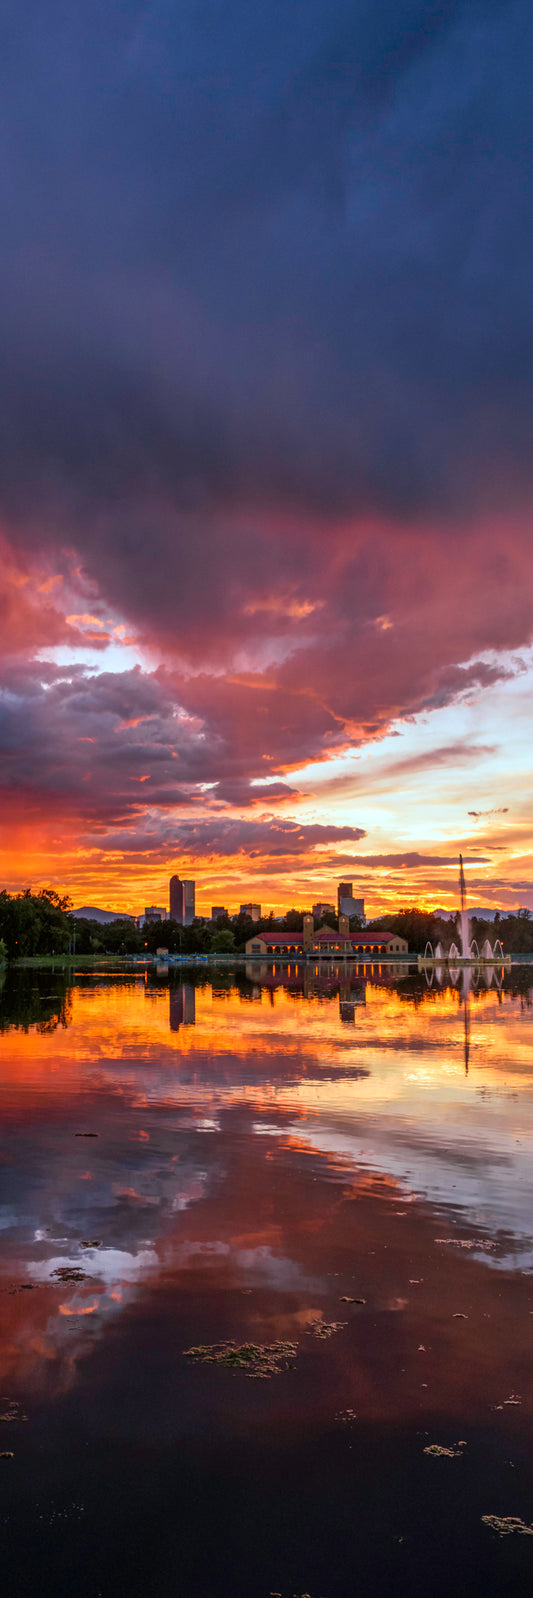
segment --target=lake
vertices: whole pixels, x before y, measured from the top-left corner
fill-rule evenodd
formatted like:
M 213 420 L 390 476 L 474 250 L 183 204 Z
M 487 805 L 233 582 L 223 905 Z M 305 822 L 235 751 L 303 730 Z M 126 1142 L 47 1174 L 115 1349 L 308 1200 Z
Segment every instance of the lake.
M 0 1454 L 3 1592 L 49 1598 L 389 1598 L 475 1597 L 533 1592 L 533 1459 L 531 1450 L 533 1313 L 533 965 L 475 982 L 466 1002 L 459 987 L 431 985 L 412 968 L 249 967 L 66 976 L 49 970 L 10 970 L 0 995 Z

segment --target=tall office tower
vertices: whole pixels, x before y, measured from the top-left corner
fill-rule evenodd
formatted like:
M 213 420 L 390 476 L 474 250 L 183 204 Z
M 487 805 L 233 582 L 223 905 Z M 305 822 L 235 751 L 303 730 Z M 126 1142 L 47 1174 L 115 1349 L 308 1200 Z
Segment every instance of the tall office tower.
M 195 882 L 190 880 L 187 881 L 183 880 L 184 906 L 184 925 L 191 925 L 195 916 Z
M 349 917 L 357 915 L 360 919 L 364 920 L 364 899 L 357 899 L 352 896 L 350 897 L 341 897 L 339 901 L 339 914 L 343 914 Z
M 183 926 L 184 921 L 184 885 L 176 874 L 170 880 L 170 918 Z
M 222 906 L 212 906 L 211 913 L 211 918 L 213 922 L 220 918 L 226 917 L 228 913 L 226 908 Z
M 353 882 L 341 882 L 338 884 L 337 901 L 337 909 L 338 913 L 341 913 L 341 899 L 346 898 L 351 898 L 353 894 Z
M 248 903 L 240 905 L 240 913 L 248 915 L 253 921 L 258 921 L 261 917 L 261 908 L 260 904 L 252 903 Z
M 181 881 L 175 874 L 170 880 L 170 917 L 182 925 L 191 925 L 195 915 L 195 881 L 186 880 Z

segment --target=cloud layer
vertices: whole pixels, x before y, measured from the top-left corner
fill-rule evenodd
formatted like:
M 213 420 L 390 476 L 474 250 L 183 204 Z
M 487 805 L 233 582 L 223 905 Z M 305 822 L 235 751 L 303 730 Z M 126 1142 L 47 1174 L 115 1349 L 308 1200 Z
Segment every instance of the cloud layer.
M 4 659 L 0 730 L 4 798 L 88 826 L 135 826 L 138 817 L 184 809 L 197 824 L 218 809 L 297 812 L 300 793 L 290 774 L 384 735 L 394 722 L 438 711 L 520 675 L 531 631 L 533 568 L 531 536 L 533 384 L 531 292 L 532 20 L 525 0 L 404 0 L 377 8 L 367 0 L 313 0 L 303 8 L 278 0 L 273 10 L 236 0 L 225 8 L 72 0 L 67 13 L 52 0 L 7 1 L 0 67 L 7 153 L 0 177 L 3 226 L 0 250 L 0 512 L 3 542 L 0 649 Z M 426 755 L 406 750 L 402 772 L 453 763 L 454 737 Z

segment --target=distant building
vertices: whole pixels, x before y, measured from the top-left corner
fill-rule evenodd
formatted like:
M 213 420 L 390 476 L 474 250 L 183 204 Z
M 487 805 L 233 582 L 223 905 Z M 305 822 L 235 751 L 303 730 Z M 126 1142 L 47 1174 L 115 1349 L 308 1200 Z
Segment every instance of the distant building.
M 313 915 L 316 919 L 320 919 L 325 913 L 331 913 L 335 914 L 335 906 L 333 903 L 325 902 L 317 902 L 312 908 Z
M 341 898 L 348 898 L 353 896 L 353 883 L 345 881 L 338 884 L 337 895 L 337 909 L 340 914 L 340 904 Z
M 175 874 L 170 880 L 170 917 L 181 925 L 191 925 L 195 916 L 195 882 L 190 880 L 181 880 Z
M 183 882 L 184 894 L 184 925 L 190 925 L 193 923 L 195 916 L 195 882 L 191 880 L 187 880 Z
M 160 921 L 165 921 L 167 917 L 167 912 L 165 907 L 149 906 L 144 909 L 144 924 L 154 923 Z
M 364 899 L 355 898 L 352 896 L 342 896 L 339 901 L 339 913 L 348 916 L 357 916 L 364 920 Z
M 260 904 L 249 903 L 240 905 L 240 915 L 248 915 L 254 922 L 261 919 L 261 908 Z
M 344 881 L 338 884 L 337 897 L 337 906 L 338 914 L 357 915 L 364 918 L 364 899 L 354 899 L 353 894 L 353 882 Z
M 211 916 L 212 922 L 220 918 L 228 916 L 227 908 L 220 906 L 213 906 L 211 910 Z
M 183 885 L 177 875 L 173 875 L 170 880 L 169 890 L 170 906 L 170 918 L 180 924 L 183 924 Z

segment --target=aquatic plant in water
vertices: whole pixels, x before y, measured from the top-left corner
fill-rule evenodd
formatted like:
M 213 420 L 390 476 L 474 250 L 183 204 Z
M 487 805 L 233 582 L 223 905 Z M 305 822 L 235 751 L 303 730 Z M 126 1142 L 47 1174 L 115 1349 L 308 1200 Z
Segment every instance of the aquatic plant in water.
M 211 1345 L 199 1345 L 183 1351 L 184 1356 L 196 1363 L 217 1364 L 233 1369 L 242 1370 L 249 1378 L 266 1379 L 292 1368 L 299 1348 L 297 1343 L 286 1341 L 277 1341 L 264 1345 L 249 1343 L 238 1345 L 232 1340 Z
M 509 1516 L 507 1517 L 501 1517 L 493 1515 L 483 1515 L 481 1518 L 483 1523 L 495 1531 L 502 1537 L 514 1533 L 533 1536 L 533 1525 L 528 1525 L 518 1517 Z

